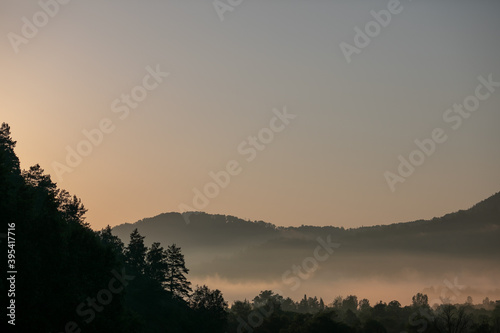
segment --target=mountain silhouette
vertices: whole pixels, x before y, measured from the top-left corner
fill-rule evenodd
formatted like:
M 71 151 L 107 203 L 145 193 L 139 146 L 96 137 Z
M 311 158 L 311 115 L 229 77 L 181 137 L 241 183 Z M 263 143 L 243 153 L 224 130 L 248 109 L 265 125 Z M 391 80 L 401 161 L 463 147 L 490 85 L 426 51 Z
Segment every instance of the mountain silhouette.
M 319 266 L 311 280 L 318 284 L 335 282 L 342 290 L 343 282 L 357 280 L 382 280 L 388 283 L 403 281 L 431 286 L 441 283 L 444 278 L 452 279 L 458 276 L 470 286 L 470 293 L 474 294 L 478 284 L 474 279 L 478 272 L 493 279 L 499 276 L 500 230 L 500 192 L 466 210 L 462 210 L 429 220 L 419 220 L 410 222 L 346 229 L 342 227 L 303 225 L 299 227 L 279 227 L 263 221 L 247 221 L 233 216 L 208 214 L 200 212 L 178 213 L 167 213 L 114 227 L 112 232 L 126 242 L 131 231 L 136 228 L 145 236 L 148 242 L 175 243 L 182 247 L 191 270 L 191 277 L 204 278 L 214 276 L 236 283 L 244 283 L 264 281 L 276 281 L 283 283 L 283 273 L 295 265 L 300 265 L 305 258 L 312 257 L 319 238 L 339 244 L 330 258 Z M 481 286 L 494 293 L 500 292 L 495 284 L 484 280 Z

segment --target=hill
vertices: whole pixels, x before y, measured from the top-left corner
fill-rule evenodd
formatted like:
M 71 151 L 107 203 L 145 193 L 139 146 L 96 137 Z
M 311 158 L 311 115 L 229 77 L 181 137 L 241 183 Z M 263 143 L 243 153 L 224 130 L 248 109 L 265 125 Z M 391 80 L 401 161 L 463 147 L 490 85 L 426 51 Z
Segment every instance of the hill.
M 446 282 L 458 278 L 463 286 L 460 297 L 465 297 L 466 293 L 481 297 L 482 293 L 498 294 L 500 241 L 500 192 L 496 194 L 466 210 L 461 210 L 435 219 L 349 229 L 332 226 L 321 227 L 308 225 L 297 227 L 279 227 L 263 221 L 248 221 L 232 216 L 197 213 L 167 213 L 128 224 L 117 225 L 112 231 L 126 243 L 132 230 L 137 227 L 149 242 L 174 243 L 182 247 L 194 281 L 218 283 L 223 291 L 225 286 L 241 298 L 245 297 L 246 291 L 265 283 L 278 289 L 291 296 L 314 292 L 317 288 L 328 289 L 332 296 L 357 292 L 381 298 L 388 293 L 404 290 L 406 286 L 439 294 Z M 315 258 L 315 249 L 324 242 L 336 243 L 326 260 L 320 260 L 327 250 L 317 251 L 319 258 Z M 480 271 L 482 279 L 475 278 Z

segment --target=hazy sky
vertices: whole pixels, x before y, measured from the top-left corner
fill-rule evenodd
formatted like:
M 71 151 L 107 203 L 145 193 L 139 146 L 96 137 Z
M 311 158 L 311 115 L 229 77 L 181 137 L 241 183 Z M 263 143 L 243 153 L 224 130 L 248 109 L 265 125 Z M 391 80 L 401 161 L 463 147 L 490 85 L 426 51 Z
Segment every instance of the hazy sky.
M 428 218 L 468 207 L 500 190 L 500 112 L 500 86 L 480 86 L 479 76 L 500 83 L 500 1 L 450 1 L 402 0 L 399 4 L 389 1 L 253 1 L 221 0 L 218 13 L 212 1 L 74 1 L 54 7 L 55 0 L 45 0 L 47 15 L 36 1 L 5 0 L 0 3 L 1 58 L 0 99 L 1 120 L 10 123 L 23 169 L 38 162 L 61 187 L 81 197 L 88 210 L 88 220 L 94 228 L 134 221 L 187 205 L 199 210 L 286 225 L 316 224 L 351 227 Z M 417 147 L 413 140 L 429 139 L 437 127 L 447 139 L 427 155 L 416 152 L 412 156 L 420 165 L 391 191 L 384 172 L 398 173 L 399 155 L 407 159 Z M 209 173 L 224 170 L 228 165 L 233 172 L 226 187 L 208 185 L 210 196 L 203 205 L 193 203 L 194 189 L 202 191 L 212 180 Z M 448 109 L 466 100 L 475 112 L 447 113 Z M 67 148 L 87 154 L 79 162 L 74 155 L 67 165 Z M 378 11 L 392 9 L 390 21 L 382 13 L 377 24 L 370 11 Z M 295 117 L 283 121 L 273 118 L 284 110 Z M 364 32 L 368 23 L 369 43 L 355 31 L 356 26 Z M 343 53 L 341 43 L 352 51 L 349 63 Z M 83 129 L 95 134 L 93 144 L 86 140 Z M 93 130 L 101 126 L 108 131 L 101 138 Z M 483 101 L 473 97 L 478 89 Z

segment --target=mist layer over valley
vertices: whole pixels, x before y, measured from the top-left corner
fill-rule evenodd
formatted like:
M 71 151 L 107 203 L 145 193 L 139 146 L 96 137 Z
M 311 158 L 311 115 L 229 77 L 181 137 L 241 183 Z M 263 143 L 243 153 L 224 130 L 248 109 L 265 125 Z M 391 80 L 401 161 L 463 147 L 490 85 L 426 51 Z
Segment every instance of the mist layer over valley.
M 298 227 L 280 227 L 261 221 L 246 221 L 233 216 L 200 213 L 166 213 L 131 224 L 122 224 L 112 229 L 126 244 L 131 231 L 136 228 L 146 237 L 147 246 L 156 241 L 164 244 L 175 243 L 183 249 L 192 284 L 208 284 L 221 290 L 229 301 L 252 298 L 262 290 L 270 289 L 284 296 L 299 299 L 305 295 L 318 295 L 330 303 L 337 296 L 355 294 L 369 299 L 373 302 L 397 299 L 403 304 L 410 304 L 412 295 L 418 292 L 428 293 L 430 305 L 444 301 L 463 302 L 469 295 L 478 301 L 485 297 L 500 298 L 500 258 L 500 192 L 467 210 L 462 210 L 434 219 L 378 226 L 347 229 L 332 226 L 320 227 L 305 225 Z

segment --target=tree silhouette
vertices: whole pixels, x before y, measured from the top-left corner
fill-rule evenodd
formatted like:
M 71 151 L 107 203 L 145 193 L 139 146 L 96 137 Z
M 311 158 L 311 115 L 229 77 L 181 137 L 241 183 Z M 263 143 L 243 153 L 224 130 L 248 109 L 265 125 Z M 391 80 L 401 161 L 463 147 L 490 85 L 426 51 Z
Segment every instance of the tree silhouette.
M 276 294 L 270 290 L 263 290 L 265 291 L 261 291 L 259 295 L 254 298 L 252 302 L 255 308 L 271 305 L 272 306 L 280 306 L 283 299 L 282 295 Z
M 146 265 L 146 253 L 147 249 L 144 243 L 144 236 L 141 236 L 136 227 L 130 235 L 130 241 L 125 250 L 126 263 L 137 273 L 143 273 L 145 269 Z
M 438 315 L 435 320 L 435 325 L 439 332 L 454 333 L 461 333 L 466 332 L 468 328 L 471 323 L 472 319 L 470 315 L 466 313 L 464 305 L 458 308 L 453 305 L 449 304 L 445 304 L 439 307 Z
M 358 305 L 358 301 L 357 296 L 353 295 L 348 295 L 342 302 L 342 308 L 346 310 L 348 309 L 352 311 L 356 311 Z
M 335 298 L 333 302 L 333 307 L 339 309 L 342 307 L 343 299 L 343 297 L 339 295 L 340 296 L 335 297 Z
M 370 309 L 370 304 L 369 300 L 365 298 L 365 299 L 360 300 L 359 303 L 359 308 L 361 311 L 365 311 Z
M 176 244 L 168 246 L 166 253 L 166 257 L 167 269 L 166 280 L 165 284 L 167 289 L 174 295 L 180 298 L 184 298 L 188 296 L 192 289 L 190 288 L 191 282 L 188 281 L 185 275 L 187 275 L 189 271 L 185 266 L 184 256 L 181 252 L 181 248 L 176 246 Z
M 190 305 L 191 307 L 199 317 L 200 323 L 200 332 L 223 332 L 226 325 L 228 304 L 224 299 L 221 292 L 217 289 L 212 291 L 205 285 L 197 287 L 190 299 Z
M 297 307 L 298 311 L 302 313 L 308 313 L 309 311 L 309 307 L 308 300 L 306 294 L 304 294 L 304 296 L 298 304 Z
M 412 297 L 412 305 L 415 307 L 429 307 L 428 301 L 428 297 L 427 295 L 420 293 L 418 293 Z
M 285 298 L 284 298 L 282 302 L 281 307 L 283 311 L 291 311 L 296 312 L 297 310 L 297 304 L 289 297 Z
M 249 301 L 245 299 L 244 301 L 238 301 L 240 300 L 235 301 L 231 307 L 231 312 L 237 316 L 238 317 L 247 318 L 250 313 L 252 310 L 252 306 Z
M 107 332 L 111 333 L 154 332 L 239 332 L 243 331 L 293 333 L 326 332 L 468 332 L 481 333 L 500 332 L 500 302 L 485 299 L 482 305 L 474 305 L 470 298 L 465 305 L 445 304 L 434 310 L 429 307 L 427 296 L 418 292 L 412 299 L 412 306 L 403 306 L 395 300 L 387 304 L 381 301 L 372 308 L 366 298 L 358 302 L 356 296 L 338 297 L 334 301 L 335 310 L 325 305 L 322 298 L 305 296 L 299 303 L 267 290 L 262 291 L 254 300 L 254 307 L 247 301 L 235 301 L 230 311 L 220 290 L 210 290 L 207 286 L 197 287 L 191 297 L 187 297 L 191 290 L 181 249 L 174 244 L 164 250 L 157 242 L 146 248 L 143 237 L 136 228 L 130 235 L 130 243 L 125 247 L 109 226 L 98 232 L 93 231 L 85 220 L 85 208 L 80 199 L 59 188 L 38 164 L 21 171 L 8 124 L 1 124 L 0 129 L 0 209 L 3 223 L 16 224 L 16 266 L 22 268 L 22 273 L 16 276 L 16 325 L 21 332 Z M 6 291 L 6 279 L 1 279 L 0 290 Z M 3 249 L 8 248 L 4 238 L 0 238 Z M 428 326 L 411 326 L 423 322 Z
M 145 272 L 150 278 L 156 281 L 162 285 L 165 283 L 168 270 L 167 258 L 167 254 L 165 250 L 161 247 L 159 242 L 154 242 L 148 250 L 146 254 L 146 264 L 147 264 Z
M 124 260 L 124 250 L 125 248 L 123 243 L 119 237 L 112 234 L 112 230 L 110 226 L 108 225 L 100 231 L 98 233 L 102 243 L 109 248 L 117 255 L 118 259 L 123 260 Z
M 84 216 L 87 211 L 81 201 L 77 196 L 72 196 L 65 190 L 58 190 L 56 199 L 59 205 L 59 211 L 63 214 L 63 218 L 69 221 L 80 224 L 85 227 L 91 228 L 90 227 L 89 223 L 85 222 L 85 216 Z M 35 166 L 39 168 L 38 164 Z
M 120 268 L 114 254 L 103 245 L 96 233 L 89 228 L 84 218 L 85 208 L 76 196 L 70 196 L 68 192 L 57 188 L 55 184 L 39 165 L 35 165 L 26 170 L 20 170 L 19 161 L 14 152 L 15 142 L 11 137 L 9 126 L 3 123 L 0 127 L 0 208 L 3 222 L 15 225 L 15 234 L 23 237 L 16 237 L 16 267 L 22 267 L 22 273 L 16 277 L 16 327 L 23 332 L 48 331 L 59 332 L 67 329 L 68 322 L 74 331 L 84 331 L 129 332 L 137 324 L 124 307 L 123 293 L 115 293 L 103 312 L 87 309 L 86 299 L 94 300 L 99 291 L 104 289 L 113 277 L 112 271 L 119 271 Z M 77 309 L 84 311 L 78 316 Z M 3 280 L 0 286 L 4 291 Z

